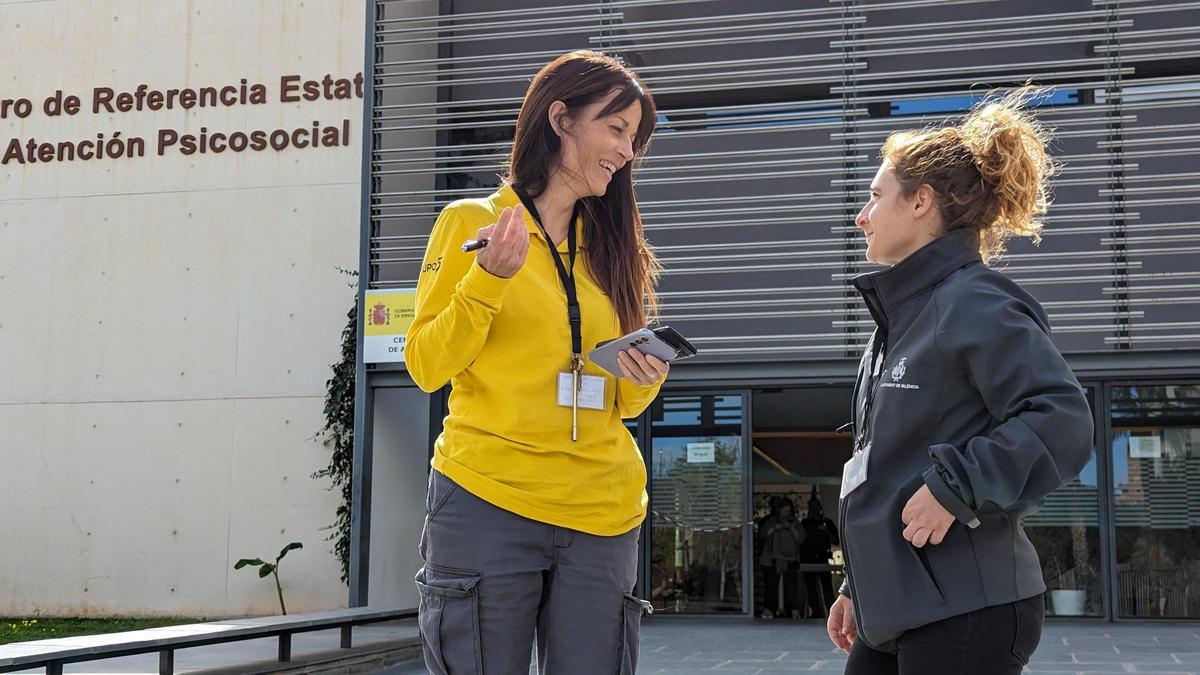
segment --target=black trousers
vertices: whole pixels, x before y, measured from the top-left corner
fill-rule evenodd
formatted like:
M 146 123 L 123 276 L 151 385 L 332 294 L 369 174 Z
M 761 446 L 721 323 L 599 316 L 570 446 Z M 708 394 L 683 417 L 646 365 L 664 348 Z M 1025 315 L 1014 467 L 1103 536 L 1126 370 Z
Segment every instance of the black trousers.
M 1039 595 L 1022 601 L 986 608 L 940 621 L 908 631 L 896 641 L 897 653 L 886 653 L 870 648 L 861 640 L 856 641 L 851 651 L 844 675 L 1019 675 L 1039 644 L 1044 617 L 1044 597 Z
M 764 591 L 764 607 L 774 614 L 779 615 L 778 597 L 779 585 L 782 580 L 784 590 L 783 597 L 784 603 L 783 612 L 785 617 L 790 616 L 793 610 L 802 612 L 804 608 L 801 594 L 798 564 L 792 561 L 784 573 L 780 574 L 774 566 L 763 567 Z
M 806 589 L 808 604 L 811 611 L 811 616 L 817 618 L 825 618 L 836 597 L 833 590 L 832 577 L 831 572 L 803 572 Z

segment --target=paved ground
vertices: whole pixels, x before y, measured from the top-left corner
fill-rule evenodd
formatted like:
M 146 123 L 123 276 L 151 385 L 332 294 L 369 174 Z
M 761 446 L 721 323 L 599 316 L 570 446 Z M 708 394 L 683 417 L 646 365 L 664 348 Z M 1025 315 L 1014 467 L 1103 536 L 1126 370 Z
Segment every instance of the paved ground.
M 752 622 L 748 620 L 659 618 L 645 621 L 639 671 L 641 675 L 686 675 L 710 671 L 748 675 L 780 675 L 786 673 L 808 673 L 841 674 L 846 657 L 833 649 L 820 625 L 780 620 Z M 1049 622 L 1028 673 L 1088 675 L 1104 673 L 1200 673 L 1200 623 L 1180 624 L 1122 624 Z M 388 670 L 390 675 L 414 675 L 427 672 L 418 664 Z

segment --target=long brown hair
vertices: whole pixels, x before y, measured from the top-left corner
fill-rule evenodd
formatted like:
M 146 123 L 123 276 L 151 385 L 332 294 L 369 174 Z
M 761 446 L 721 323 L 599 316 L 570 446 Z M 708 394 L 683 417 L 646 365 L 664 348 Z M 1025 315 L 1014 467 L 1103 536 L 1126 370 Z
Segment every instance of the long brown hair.
M 958 125 L 890 135 L 882 149 L 881 157 L 890 162 L 905 196 L 910 198 L 923 183 L 933 188 L 946 232 L 965 228 L 977 231 L 981 256 L 988 263 L 1003 254 L 1007 240 L 1013 236 L 1025 236 L 1038 243 L 1043 224 L 1036 218 L 1047 211 L 1051 198 L 1048 180 L 1058 168 L 1046 149 L 1050 134 L 1027 108 L 1027 102 L 1045 92 L 1027 85 L 1001 97 L 990 96 L 981 101 Z
M 657 116 L 653 98 L 637 76 L 619 60 L 596 52 L 581 50 L 563 54 L 541 69 L 533 79 L 520 110 L 505 182 L 531 199 L 539 197 L 547 187 L 549 178 L 560 162 L 561 140 L 549 121 L 549 108 L 556 101 L 563 101 L 570 118 L 616 89 L 621 91 L 596 117 L 602 117 L 625 109 L 636 101 L 641 102 L 641 117 L 633 143 L 634 159 L 614 174 L 604 196 L 582 198 L 588 269 L 612 302 L 624 331 L 628 332 L 644 326 L 657 308 L 655 285 L 661 266 L 645 239 L 632 181 L 633 167 L 647 149 Z

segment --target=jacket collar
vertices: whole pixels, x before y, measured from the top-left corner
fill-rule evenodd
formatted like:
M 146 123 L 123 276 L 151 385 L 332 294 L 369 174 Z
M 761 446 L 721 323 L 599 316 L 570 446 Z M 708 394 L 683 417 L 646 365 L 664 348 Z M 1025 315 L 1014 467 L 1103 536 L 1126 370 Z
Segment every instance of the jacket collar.
M 974 231 L 964 228 L 942 235 L 890 268 L 857 276 L 851 282 L 861 293 L 877 323 L 883 328 L 887 327 L 887 314 L 898 305 L 938 284 L 953 272 L 968 264 L 982 260 L 978 248 L 978 237 Z
M 493 212 L 498 217 L 505 208 L 514 207 L 520 203 L 520 199 L 510 184 L 505 184 L 489 197 Z M 523 210 L 523 218 L 527 231 L 539 241 L 545 241 L 537 224 L 528 210 Z M 578 249 L 583 250 L 587 247 L 584 235 L 583 216 L 576 221 Z M 567 249 L 566 238 L 559 244 L 558 249 L 565 253 Z

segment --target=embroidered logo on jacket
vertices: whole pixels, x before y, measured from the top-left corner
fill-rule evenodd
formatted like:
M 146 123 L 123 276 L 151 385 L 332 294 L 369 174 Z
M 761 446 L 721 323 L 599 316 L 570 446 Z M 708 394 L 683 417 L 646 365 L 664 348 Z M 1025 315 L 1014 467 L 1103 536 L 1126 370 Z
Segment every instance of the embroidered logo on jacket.
M 907 357 L 901 357 L 892 368 L 890 373 L 892 381 L 880 383 L 880 387 L 910 390 L 920 390 L 920 385 L 899 382 L 904 378 L 908 370 L 907 365 Z
M 442 264 L 443 257 L 439 256 L 435 261 L 425 264 L 422 269 L 422 274 L 428 272 L 435 272 L 439 271 Z

